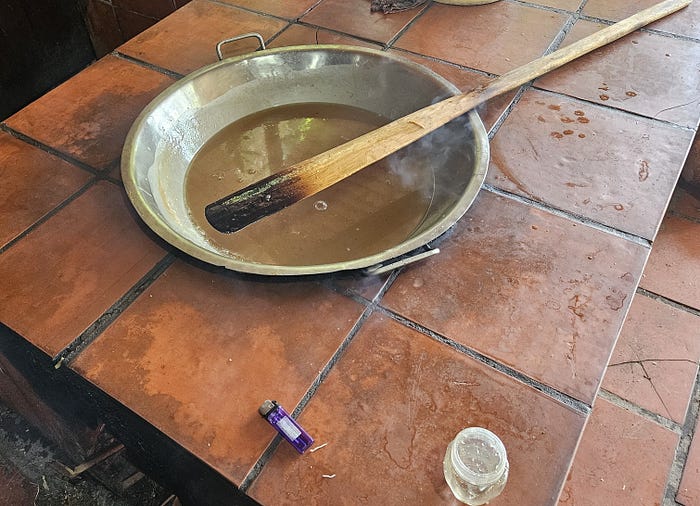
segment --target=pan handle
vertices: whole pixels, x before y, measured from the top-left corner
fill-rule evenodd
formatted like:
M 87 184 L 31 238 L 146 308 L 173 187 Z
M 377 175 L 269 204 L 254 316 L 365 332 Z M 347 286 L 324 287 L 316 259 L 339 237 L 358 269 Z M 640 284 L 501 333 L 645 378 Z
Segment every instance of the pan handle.
M 224 45 L 233 42 L 247 38 L 257 38 L 260 44 L 260 48 L 257 50 L 265 50 L 266 48 L 264 40 L 261 34 L 253 32 L 232 37 L 218 42 L 216 46 L 216 50 L 217 56 L 219 60 L 223 60 L 224 58 L 221 50 Z

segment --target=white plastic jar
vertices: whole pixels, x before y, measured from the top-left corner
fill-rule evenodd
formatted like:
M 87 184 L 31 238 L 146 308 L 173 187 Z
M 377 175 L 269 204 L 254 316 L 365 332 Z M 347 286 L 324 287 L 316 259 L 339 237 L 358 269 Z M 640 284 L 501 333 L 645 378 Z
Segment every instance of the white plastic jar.
M 457 499 L 471 506 L 476 506 L 485 504 L 500 494 L 504 489 L 508 476 L 509 466 L 505 447 L 500 439 L 492 432 L 486 429 L 478 427 L 470 427 L 461 431 L 448 446 L 443 463 L 445 478 L 450 488 Z

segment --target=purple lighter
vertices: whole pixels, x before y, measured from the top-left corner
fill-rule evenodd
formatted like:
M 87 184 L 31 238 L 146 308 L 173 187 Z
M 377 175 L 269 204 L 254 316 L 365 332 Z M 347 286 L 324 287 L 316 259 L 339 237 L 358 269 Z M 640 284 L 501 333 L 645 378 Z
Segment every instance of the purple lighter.
M 259 409 L 260 415 L 265 418 L 301 455 L 313 444 L 314 440 L 276 401 L 266 400 Z

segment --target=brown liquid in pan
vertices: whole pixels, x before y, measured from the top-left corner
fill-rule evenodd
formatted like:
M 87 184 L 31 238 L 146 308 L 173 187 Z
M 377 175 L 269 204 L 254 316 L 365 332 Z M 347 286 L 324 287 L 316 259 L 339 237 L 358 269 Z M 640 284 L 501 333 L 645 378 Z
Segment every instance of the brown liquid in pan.
M 266 110 L 238 120 L 218 133 L 203 146 L 191 162 L 185 181 L 185 196 L 194 222 L 215 247 L 247 261 L 279 265 L 311 265 L 332 263 L 360 258 L 383 251 L 404 241 L 423 220 L 434 193 L 434 178 L 432 170 L 412 157 L 393 156 L 369 167 L 325 190 L 232 234 L 222 234 L 208 224 L 204 215 L 205 206 L 282 168 L 303 160 L 362 134 L 387 122 L 385 118 L 358 108 L 334 104 L 307 104 L 284 106 Z

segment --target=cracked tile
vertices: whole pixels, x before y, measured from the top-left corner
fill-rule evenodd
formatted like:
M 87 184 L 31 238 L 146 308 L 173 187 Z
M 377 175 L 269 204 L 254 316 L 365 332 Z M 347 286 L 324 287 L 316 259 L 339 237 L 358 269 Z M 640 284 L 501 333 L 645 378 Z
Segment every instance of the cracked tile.
M 683 425 L 695 382 L 700 356 L 700 318 L 689 313 L 643 295 L 636 294 L 609 364 L 602 387 L 624 399 Z

